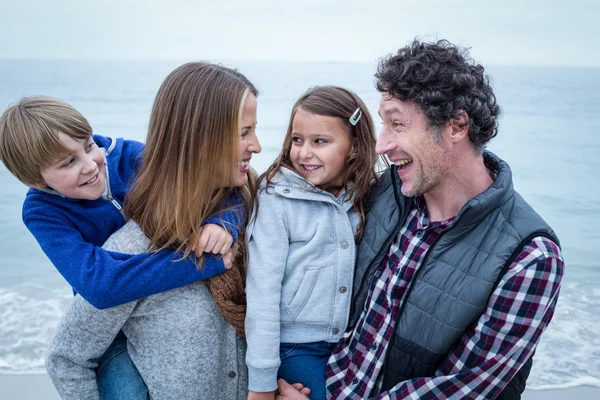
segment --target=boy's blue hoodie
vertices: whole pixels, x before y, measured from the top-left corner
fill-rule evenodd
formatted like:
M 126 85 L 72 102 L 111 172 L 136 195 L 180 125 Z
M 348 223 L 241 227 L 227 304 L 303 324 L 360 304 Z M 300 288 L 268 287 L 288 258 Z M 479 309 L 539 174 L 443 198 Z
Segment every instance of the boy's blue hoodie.
M 75 291 L 94 306 L 101 309 L 115 306 L 212 277 L 225 271 L 222 259 L 206 253 L 202 269 L 197 269 L 196 259 L 192 256 L 180 261 L 182 254 L 169 249 L 152 254 L 129 255 L 105 251 L 101 247 L 111 234 L 123 226 L 126 222 L 120 210 L 110 201 L 104 198 L 93 200 L 70 199 L 60 195 L 32 188 L 28 191 L 23 206 L 23 221 L 50 260 Z M 122 207 L 124 198 L 137 174 L 142 159 L 143 143 L 118 138 L 113 148 L 106 156 L 107 170 L 107 184 L 114 199 Z M 203 222 L 206 223 L 224 223 L 236 242 L 242 223 L 237 206 Z M 112 139 L 94 135 L 94 140 L 99 147 L 109 149 Z M 233 195 L 229 202 L 239 202 L 238 195 Z

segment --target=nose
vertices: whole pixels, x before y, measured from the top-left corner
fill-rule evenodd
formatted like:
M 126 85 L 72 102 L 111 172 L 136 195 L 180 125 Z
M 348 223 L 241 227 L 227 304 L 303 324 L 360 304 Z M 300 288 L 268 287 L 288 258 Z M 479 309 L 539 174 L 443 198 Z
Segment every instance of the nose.
M 388 153 L 396 148 L 396 144 L 393 139 L 392 135 L 386 127 L 385 124 L 380 133 L 376 143 L 376 152 L 381 155 L 387 154 Z
M 256 134 L 255 134 L 250 138 L 250 142 L 248 146 L 248 150 L 249 152 L 257 154 L 261 152 L 262 150 L 260 143 Z
M 299 157 L 302 159 L 306 159 L 310 158 L 312 154 L 312 150 L 310 144 L 306 142 L 304 142 L 301 147 L 299 153 Z
M 82 174 L 87 174 L 95 171 L 97 167 L 97 163 L 91 155 L 86 154 L 83 160 L 82 161 Z

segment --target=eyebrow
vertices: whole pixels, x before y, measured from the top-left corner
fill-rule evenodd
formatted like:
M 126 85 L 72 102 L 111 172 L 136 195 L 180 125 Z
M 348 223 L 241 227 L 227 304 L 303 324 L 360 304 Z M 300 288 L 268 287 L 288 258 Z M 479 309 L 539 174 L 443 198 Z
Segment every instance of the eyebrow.
M 398 113 L 403 116 L 404 115 L 400 109 L 396 107 L 392 107 L 385 110 L 384 113 L 386 115 L 395 114 L 393 113 Z M 381 118 L 382 117 L 381 113 L 378 109 L 378 114 Z
M 312 138 L 310 137 L 321 137 L 332 138 L 335 136 L 326 132 L 318 133 L 309 133 L 305 134 L 301 132 L 293 131 L 292 130 L 291 135 L 295 135 L 300 136 Z
M 242 126 L 241 129 L 249 129 L 253 127 L 253 125 L 245 125 L 247 126 Z M 254 125 L 257 125 L 258 123 L 258 121 L 256 121 Z

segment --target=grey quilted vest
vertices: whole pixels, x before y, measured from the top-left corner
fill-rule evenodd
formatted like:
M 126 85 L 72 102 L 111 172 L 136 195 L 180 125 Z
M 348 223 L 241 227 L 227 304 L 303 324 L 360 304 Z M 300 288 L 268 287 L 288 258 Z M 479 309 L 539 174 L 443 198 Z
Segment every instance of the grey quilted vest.
M 440 235 L 432 245 L 413 279 L 407 299 L 401 307 L 393 336 L 388 346 L 383 372 L 383 390 L 387 390 L 407 379 L 432 376 L 453 349 L 465 331 L 482 315 L 491 294 L 510 264 L 533 237 L 544 236 L 559 244 L 553 231 L 513 188 L 511 171 L 509 165 L 490 152 L 486 152 L 483 157 L 487 165 L 498 174 L 492 186 L 465 204 L 450 228 Z M 381 262 L 400 230 L 413 206 L 413 199 L 405 197 L 400 192 L 401 183 L 394 167 L 381 177 L 380 184 L 373 188 L 369 203 L 365 233 L 358 249 L 350 324 L 354 327 L 365 305 L 366 299 Z M 531 357 L 497 398 L 502 399 L 519 399 L 532 365 Z

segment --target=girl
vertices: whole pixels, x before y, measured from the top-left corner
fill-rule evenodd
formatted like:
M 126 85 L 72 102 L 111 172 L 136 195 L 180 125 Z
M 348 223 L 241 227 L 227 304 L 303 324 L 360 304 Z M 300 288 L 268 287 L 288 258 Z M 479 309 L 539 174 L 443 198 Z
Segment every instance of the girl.
M 327 86 L 310 89 L 294 105 L 281 154 L 259 180 L 258 209 L 255 219 L 249 228 L 247 295 L 248 304 L 246 327 L 248 350 L 246 359 L 249 373 L 249 399 L 274 399 L 278 376 L 289 382 L 300 382 L 312 390 L 311 399 L 325 399 L 324 369 L 327 359 L 346 328 L 349 309 L 355 258 L 355 243 L 360 239 L 365 223 L 365 205 L 371 182 L 377 178 L 376 169 L 378 157 L 375 151 L 376 141 L 372 119 L 363 101 L 351 91 L 338 87 Z
M 242 75 L 234 70 L 207 63 L 188 63 L 174 70 L 161 85 L 153 107 L 139 178 L 126 199 L 126 214 L 133 219 L 110 237 L 103 247 L 108 250 L 131 254 L 175 248 L 187 256 L 197 248 L 202 222 L 219 210 L 232 196 L 240 198 L 245 206 L 252 205 L 252 173 L 249 166 L 252 155 L 262 151 L 256 135 L 256 88 Z M 196 283 L 104 310 L 97 310 L 78 295 L 67 310 L 52 341 L 47 360 L 48 372 L 63 399 L 98 399 L 99 395 L 95 374 L 96 360 L 106 350 L 121 328 L 127 337 L 129 354 L 148 387 L 150 397 L 160 399 L 241 399 L 247 396 L 247 381 L 243 356 L 244 286 L 245 269 L 243 257 L 238 257 L 232 269 L 203 283 Z

